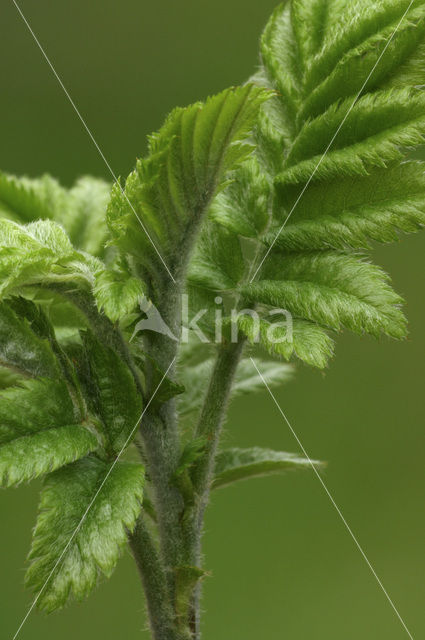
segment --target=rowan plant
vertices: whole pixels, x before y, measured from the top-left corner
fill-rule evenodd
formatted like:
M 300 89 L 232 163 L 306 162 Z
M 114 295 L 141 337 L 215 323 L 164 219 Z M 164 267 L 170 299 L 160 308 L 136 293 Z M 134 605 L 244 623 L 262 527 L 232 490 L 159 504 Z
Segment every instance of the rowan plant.
M 241 479 L 308 466 L 304 456 L 261 449 L 222 448 L 220 438 L 230 396 L 264 388 L 258 370 L 270 387 L 284 383 L 291 370 L 282 360 L 297 360 L 323 370 L 333 354 L 334 337 L 343 330 L 402 339 L 407 333 L 401 298 L 393 291 L 388 276 L 369 260 L 373 243 L 396 241 L 402 232 L 414 232 L 425 224 L 425 170 L 411 150 L 422 143 L 425 131 L 425 0 L 288 0 L 276 8 L 261 38 L 259 67 L 248 82 L 171 113 L 158 133 L 149 136 L 149 150 L 126 179 L 113 184 L 85 176 L 68 190 L 48 175 L 37 179 L 0 175 L 0 480 L 6 488 L 43 476 L 39 512 L 29 556 L 26 580 L 40 609 L 50 612 L 89 595 L 102 576 L 110 577 L 124 545 L 129 544 L 141 576 L 152 636 L 156 640 L 199 640 L 201 590 L 208 566 L 202 555 L 203 522 L 211 491 Z

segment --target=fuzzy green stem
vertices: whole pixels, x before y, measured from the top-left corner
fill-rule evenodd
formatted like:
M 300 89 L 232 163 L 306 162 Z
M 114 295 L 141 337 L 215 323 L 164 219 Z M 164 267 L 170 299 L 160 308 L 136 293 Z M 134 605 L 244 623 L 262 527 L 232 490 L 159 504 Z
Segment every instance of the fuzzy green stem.
M 242 339 L 235 343 L 220 345 L 215 366 L 211 378 L 199 419 L 196 431 L 196 437 L 205 439 L 207 444 L 204 455 L 199 460 L 192 473 L 192 480 L 195 492 L 199 496 L 208 497 L 209 487 L 213 471 L 215 456 L 227 407 L 234 378 L 244 346 L 244 340 Z
M 153 485 L 155 494 L 154 498 L 159 531 L 162 557 L 166 571 L 170 598 L 174 599 L 173 576 L 173 569 L 181 562 L 181 537 L 180 518 L 183 507 L 183 501 L 180 492 L 172 485 L 171 480 L 177 466 L 179 453 L 178 443 L 167 430 L 161 417 L 153 412 L 147 412 L 143 420 L 141 431 L 146 453 L 148 473 Z
M 144 416 L 140 432 L 143 440 L 148 472 L 154 491 L 154 498 L 158 529 L 161 560 L 165 569 L 168 598 L 174 608 L 175 639 L 192 640 L 199 637 L 199 599 L 195 595 L 199 589 L 200 578 L 195 569 L 200 563 L 200 542 L 204 509 L 208 500 L 210 475 L 212 471 L 220 431 L 233 378 L 244 344 L 240 343 L 221 347 L 216 367 L 201 418 L 200 434 L 208 438 L 208 445 L 204 456 L 196 469 L 195 478 L 199 498 L 192 507 L 185 505 L 184 497 L 173 481 L 180 458 L 181 450 L 175 399 L 168 401 L 158 408 L 152 407 Z M 181 299 L 182 283 L 193 238 L 193 234 L 182 249 L 180 261 L 175 270 L 177 282 L 164 285 L 161 295 L 156 298 L 157 308 L 162 318 L 175 336 L 180 338 L 181 322 Z M 169 369 L 170 363 L 175 362 L 179 342 L 159 333 L 147 332 L 144 338 L 145 351 L 171 379 L 174 375 L 174 365 Z M 153 393 L 154 372 L 152 366 L 148 361 L 146 373 L 148 395 Z
M 152 483 L 159 538 L 159 546 L 162 563 L 165 569 L 168 601 L 174 612 L 175 638 L 190 639 L 190 633 L 178 616 L 176 608 L 177 597 L 176 588 L 176 570 L 182 563 L 184 547 L 182 536 L 181 517 L 184 507 L 183 496 L 172 481 L 179 462 L 181 450 L 175 399 L 171 399 L 163 404 L 150 406 L 143 419 L 140 431 L 143 441 L 148 473 Z M 178 341 L 159 333 L 147 332 L 144 338 L 144 348 L 150 359 L 146 364 L 146 376 L 148 396 L 153 394 L 157 374 L 152 363 L 155 362 L 170 378 L 174 378 L 174 363 L 177 355 Z M 165 323 L 176 336 L 180 335 L 180 287 L 178 283 L 165 286 L 158 308 Z
M 186 562 L 192 566 L 199 567 L 201 563 L 201 542 L 204 513 L 209 499 L 210 487 L 213 476 L 215 458 L 234 378 L 244 347 L 244 339 L 236 343 L 220 345 L 215 366 L 213 371 L 200 415 L 195 437 L 203 438 L 207 441 L 205 452 L 193 469 L 191 478 L 195 495 L 194 503 L 185 514 L 184 521 L 185 526 L 184 539 L 186 546 Z M 189 622 L 191 626 L 193 639 L 198 640 L 200 636 L 200 604 L 201 584 L 199 580 L 193 592 Z
M 167 594 L 167 587 L 165 573 L 157 550 L 144 520 L 144 516 L 140 515 L 134 531 L 130 537 L 130 544 L 142 581 L 146 598 L 151 630 L 155 640 L 175 640 L 173 612 Z

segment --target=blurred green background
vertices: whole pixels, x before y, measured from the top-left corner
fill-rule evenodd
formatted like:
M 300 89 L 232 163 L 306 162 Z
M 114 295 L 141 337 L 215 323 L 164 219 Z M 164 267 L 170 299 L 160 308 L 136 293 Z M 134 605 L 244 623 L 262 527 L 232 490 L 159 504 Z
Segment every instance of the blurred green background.
M 424 597 L 424 397 L 425 310 L 423 276 L 425 236 L 407 237 L 401 245 L 379 248 L 375 258 L 394 275 L 396 289 L 406 297 L 411 332 L 408 342 L 399 343 L 344 336 L 338 340 L 337 357 L 325 375 L 299 366 L 295 380 L 276 394 L 310 456 L 327 460 L 326 483 L 415 638 L 425 637 Z M 217 493 L 208 513 L 205 540 L 206 564 L 212 575 L 205 583 L 204 640 L 302 640 L 401 640 L 408 636 L 312 472 L 247 482 Z M 132 0 L 76 0 L 64 2 L 20 0 L 21 7 L 115 172 L 124 176 L 131 170 L 135 157 L 144 152 L 146 134 L 158 128 L 167 112 L 176 105 L 184 105 L 247 78 L 256 63 L 258 36 L 275 3 L 271 0 L 164 0 L 156 3 Z M 85 172 L 109 178 L 106 168 L 10 0 L 3 1 L 0 27 L 1 127 L 0 167 L 10 172 L 34 176 L 48 171 L 67 184 Z M 103 584 L 87 602 L 48 617 L 33 612 L 19 636 L 22 640 L 148 638 L 139 583 L 129 553 L 125 554 L 111 581 Z M 31 601 L 23 586 L 24 563 L 37 506 L 37 485 L 0 493 L 0 560 L 0 637 L 11 640 Z M 260 445 L 295 451 L 297 444 L 266 392 L 233 403 L 225 437 L 233 445 Z

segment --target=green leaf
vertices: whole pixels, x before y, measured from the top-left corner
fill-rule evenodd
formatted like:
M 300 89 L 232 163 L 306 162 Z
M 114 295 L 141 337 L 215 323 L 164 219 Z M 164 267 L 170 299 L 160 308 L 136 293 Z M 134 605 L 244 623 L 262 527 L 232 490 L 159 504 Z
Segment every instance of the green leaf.
M 300 61 L 304 65 L 308 64 L 319 51 L 323 44 L 329 21 L 333 18 L 338 2 L 333 2 L 333 7 L 331 8 L 328 3 L 318 0 L 295 0 L 292 5 L 292 27 Z
M 74 246 L 95 255 L 103 255 L 106 241 L 107 231 L 105 215 L 110 193 L 110 185 L 102 180 L 89 177 L 81 177 L 70 190 L 63 188 L 55 179 L 46 175 L 36 179 L 20 178 L 0 173 L 0 215 L 21 223 L 26 223 L 42 219 L 49 219 L 54 220 L 64 226 Z
M 184 109 L 174 109 L 159 133 L 150 138 L 149 156 L 144 160 L 139 160 L 135 170 L 127 179 L 124 193 L 118 185 L 113 189 L 111 202 L 108 211 L 108 223 L 116 244 L 124 254 L 130 254 L 136 263 L 140 274 L 150 285 L 149 296 L 154 298 L 156 284 L 168 277 L 163 260 L 172 275 L 186 257 L 200 225 L 217 191 L 221 188 L 228 173 L 252 151 L 252 146 L 246 143 L 247 135 L 253 124 L 261 103 L 270 96 L 264 90 L 247 86 L 227 90 L 203 103 L 197 103 Z
M 29 558 L 31 562 L 25 582 L 38 594 L 44 586 L 37 604 L 40 608 L 49 612 L 64 606 L 72 595 L 80 601 L 94 589 L 101 573 L 110 576 L 118 560 L 120 551 L 127 539 L 127 531 L 133 529 L 141 507 L 144 475 L 142 465 L 119 461 L 113 468 L 95 457 L 88 457 L 51 474 L 46 478 L 41 498 L 40 509 Z
M 339 38 L 329 43 L 327 48 L 322 49 L 321 54 L 311 65 L 305 76 L 304 85 L 307 98 L 299 115 L 300 120 L 319 115 L 331 104 L 342 98 L 356 95 L 362 88 L 372 70 L 374 71 L 367 83 L 367 91 L 373 91 L 380 87 L 402 62 L 407 59 L 423 40 L 425 31 L 425 10 L 422 1 L 414 3 L 401 25 L 400 20 L 404 12 L 403 5 L 408 5 L 407 0 L 402 0 L 395 11 L 391 11 L 393 2 L 385 2 L 382 10 L 376 5 L 369 14 L 369 26 L 365 29 L 358 15 L 356 22 L 352 23 L 346 21 L 339 26 L 346 32 Z M 342 39 L 349 44 L 341 58 L 339 45 Z
M 178 616 L 184 619 L 189 615 L 191 603 L 191 599 L 195 587 L 200 580 L 206 576 L 206 572 L 199 567 L 186 565 L 181 565 L 174 568 L 176 587 L 176 597 L 175 608 Z
M 111 185 L 102 180 L 86 176 L 79 179 L 67 194 L 67 201 L 66 208 L 54 216 L 65 228 L 74 246 L 95 256 L 103 256 L 107 239 L 106 211 L 110 196 Z
M 5 367 L 0 367 L 0 389 L 4 389 L 13 386 L 17 384 L 21 381 L 21 376 L 19 372 L 13 371 Z
M 83 424 L 86 416 L 81 414 L 79 408 L 75 407 L 64 380 L 37 379 L 22 381 L 20 387 L 10 387 L 0 392 L 0 485 L 11 486 L 49 472 L 82 457 L 99 448 L 99 440 L 89 419 Z
M 44 429 L 51 429 L 63 425 L 71 425 L 82 418 L 76 412 L 64 380 L 60 379 L 51 380 L 39 378 L 21 381 L 20 386 L 10 387 L 0 392 L 0 446 L 18 438 L 33 435 Z
M 215 198 L 210 209 L 210 217 L 225 227 L 237 234 L 251 238 L 255 238 L 266 229 L 269 219 L 269 205 L 270 189 L 268 181 L 261 169 L 258 161 L 254 158 L 249 158 L 234 175 L 234 178 L 228 187 Z
M 127 366 L 114 350 L 103 344 L 89 331 L 84 331 L 82 335 L 84 347 L 88 358 L 89 366 L 89 374 L 87 383 L 88 400 L 91 404 L 92 408 L 102 421 L 112 452 L 119 453 L 131 435 L 135 436 L 137 423 L 140 419 L 142 408 L 142 398 L 136 387 L 132 374 Z
M 54 378 L 60 375 L 60 367 L 47 338 L 41 338 L 34 333 L 26 320 L 17 316 L 7 303 L 0 301 L 0 364 L 23 375 L 32 377 L 41 376 Z
M 425 95 L 422 85 L 424 63 L 419 60 L 425 49 L 425 0 L 384 0 L 378 4 L 360 0 L 348 4 L 342 0 L 288 0 L 276 8 L 262 36 L 260 67 L 251 82 L 276 94 L 262 106 L 253 134 L 257 152 L 232 172 L 230 184 L 213 200 L 210 217 L 228 231 L 227 251 L 214 252 L 214 235 L 202 234 L 190 269 L 190 283 L 195 284 L 199 301 L 211 299 L 223 286 L 237 313 L 248 307 L 260 315 L 258 327 L 248 315 L 236 322 L 251 343 L 259 342 L 268 352 L 288 359 L 294 355 L 323 369 L 333 349 L 326 330 L 347 328 L 355 332 L 399 338 L 406 336 L 406 321 L 400 307 L 403 300 L 393 292 L 386 275 L 352 251 L 359 248 L 368 249 L 373 241 L 387 242 L 396 240 L 400 232 L 414 232 L 425 225 L 425 179 L 422 164 L 407 160 L 412 147 L 422 144 L 425 131 Z M 242 262 L 238 255 L 238 279 L 224 279 L 232 246 L 242 237 Z M 292 318 L 292 331 L 274 325 L 274 318 L 269 317 L 274 308 L 284 309 Z M 213 334 L 214 317 L 205 316 L 206 334 Z
M 142 282 L 137 278 L 133 277 L 121 269 L 106 269 L 97 274 L 94 289 L 94 294 L 98 307 L 102 311 L 114 322 L 118 321 L 135 310 L 144 294 L 144 288 Z
M 272 87 L 282 99 L 276 97 L 264 108 L 270 127 L 263 127 L 263 131 L 267 131 L 273 135 L 273 130 L 278 124 L 282 142 L 285 146 L 294 137 L 296 113 L 299 106 L 299 95 L 300 73 L 298 44 L 291 21 L 291 2 L 285 2 L 276 8 L 267 25 L 261 40 L 261 60 L 262 64 L 258 75 L 255 79 L 260 81 L 261 86 Z M 270 149 L 277 148 L 272 143 Z
M 280 229 L 299 197 L 299 185 L 279 187 L 279 204 L 276 208 L 276 225 L 264 239 L 269 246 L 274 240 L 276 246 L 291 252 L 295 251 L 334 248 L 340 249 L 351 248 L 369 248 L 371 240 L 382 242 L 390 242 L 398 239 L 398 231 L 410 232 L 417 231 L 425 225 L 425 178 L 423 163 L 409 161 L 401 164 L 393 163 L 389 168 L 374 170 L 370 175 L 363 177 L 340 177 L 310 184 L 284 228 Z
M 237 481 L 247 479 L 253 477 L 265 476 L 278 473 L 305 468 L 311 468 L 311 462 L 306 458 L 290 453 L 276 451 L 254 447 L 256 448 L 244 449 L 233 448 L 224 450 L 217 455 L 215 465 L 215 473 L 212 488 L 217 488 L 225 486 Z M 315 466 L 324 464 L 317 461 L 312 461 Z
M 183 365 L 180 372 L 180 378 L 186 390 L 179 399 L 179 415 L 184 416 L 199 409 L 202 405 L 207 386 L 212 373 L 215 362 L 214 358 L 207 358 L 201 362 L 190 365 Z M 264 385 L 253 367 L 251 358 L 245 358 L 239 363 L 232 389 L 232 397 L 248 394 L 262 389 Z M 279 362 L 268 361 L 260 358 L 253 358 L 260 369 L 271 388 L 278 387 L 289 380 L 292 374 L 292 368 Z
M 176 478 L 180 476 L 190 469 L 193 465 L 202 455 L 205 449 L 206 445 L 206 440 L 203 438 L 196 438 L 187 442 L 184 448 L 180 457 L 179 463 L 175 472 L 174 477 Z
M 35 304 L 32 300 L 19 296 L 8 298 L 7 304 L 22 321 L 26 320 L 28 323 L 31 329 L 38 337 L 47 339 L 51 345 L 54 338 L 54 330 L 46 315 L 40 305 Z
M 55 470 L 67 464 L 75 461 L 96 450 L 99 444 L 96 436 L 86 428 L 78 425 L 70 425 L 41 430 L 37 433 L 19 437 L 12 441 L 0 446 L 0 485 L 10 487 L 37 477 Z
M 72 363 L 56 338 L 55 331 L 49 319 L 41 306 L 28 299 L 21 297 L 13 297 L 8 300 L 8 304 L 13 310 L 21 321 L 27 321 L 31 329 L 37 337 L 47 341 L 56 358 L 61 371 L 62 376 L 66 379 L 77 395 L 80 395 L 80 386 Z M 68 305 L 67 311 L 71 316 L 70 320 L 72 321 L 72 309 L 70 310 Z
M 53 329 L 54 335 L 59 344 L 67 343 L 71 340 L 79 342 L 79 331 L 88 327 L 88 318 L 84 312 L 66 298 L 66 291 L 62 294 L 56 290 L 37 288 L 25 290 L 25 296 L 33 302 L 37 307 L 43 311 Z M 10 300 L 16 299 L 12 297 Z
M 25 225 L 21 225 L 3 218 L 0 223 L 0 296 L 10 295 L 14 291 L 23 286 L 44 285 L 60 283 L 70 283 L 74 286 L 78 285 L 89 289 L 93 286 L 95 273 L 103 268 L 101 263 L 93 257 L 75 250 L 63 228 L 59 225 L 51 221 L 39 221 Z
M 297 9 L 299 5 L 309 5 L 314 4 L 318 10 L 322 9 L 325 18 L 315 25 L 317 31 L 321 29 L 321 43 L 322 50 L 316 59 L 309 61 L 310 73 L 316 80 L 326 78 L 326 71 L 338 64 L 343 56 L 357 47 L 361 46 L 368 38 L 393 25 L 395 21 L 400 21 L 405 13 L 410 8 L 415 8 L 423 2 L 414 2 L 415 6 L 408 0 L 387 0 L 375 5 L 365 0 L 359 0 L 354 3 L 347 4 L 342 0 L 334 0 L 331 7 L 322 0 L 317 0 L 313 3 L 303 0 L 296 0 L 293 4 L 294 14 L 298 13 Z
M 2 173 L 0 173 L 0 215 L 23 223 L 30 222 L 40 219 L 47 219 L 55 217 L 55 212 L 64 208 L 66 198 L 65 193 L 56 180 L 51 177 L 46 175 L 38 179 L 31 179 L 24 177 L 20 178 Z
M 266 319 L 260 317 L 258 325 L 250 315 L 240 315 L 237 321 L 237 326 L 248 339 L 251 344 L 260 343 L 270 355 L 279 356 L 289 361 L 294 355 L 307 364 L 322 369 L 326 367 L 329 359 L 333 354 L 333 342 L 324 328 L 317 324 L 297 318 L 292 318 L 292 325 L 279 326 L 272 324 Z
M 137 357 L 136 360 L 142 363 L 144 369 L 147 361 L 149 363 L 150 379 L 150 384 L 153 390 L 155 390 L 155 395 L 150 400 L 150 405 L 153 407 L 158 407 L 162 404 L 185 392 L 184 386 L 175 382 L 164 374 L 166 373 L 157 363 L 154 358 L 152 358 L 147 354 L 143 354 L 143 357 Z
M 244 261 L 238 236 L 219 225 L 211 222 L 204 225 L 197 243 L 196 250 L 191 262 L 188 278 L 191 284 L 218 291 L 235 289 L 244 272 Z
M 264 277 L 274 274 L 276 280 L 264 279 L 246 286 L 242 290 L 244 296 L 249 300 L 288 310 L 296 317 L 302 317 L 338 331 L 343 326 L 359 333 L 366 332 L 376 336 L 385 333 L 396 338 L 406 337 L 406 322 L 402 311 L 398 308 L 402 300 L 388 284 L 388 277 L 377 267 L 357 258 L 340 253 L 328 251 L 294 256 L 290 261 L 285 261 L 284 256 L 273 255 L 263 268 Z
M 356 175 L 367 176 L 372 167 L 387 167 L 392 161 L 403 159 L 402 147 L 417 146 L 423 142 L 425 133 L 425 96 L 422 90 L 408 88 L 388 90 L 366 95 L 359 99 L 353 107 L 353 97 L 332 105 L 324 114 L 306 123 L 297 136 L 285 161 L 286 169 L 276 178 L 282 184 L 306 182 L 314 171 L 315 179 Z M 330 141 L 344 119 L 344 124 L 332 145 L 331 149 L 327 151 Z
M 238 366 L 234 384 L 232 388 L 232 397 L 248 394 L 258 391 L 264 388 L 264 384 L 254 369 L 252 362 L 253 359 L 255 364 L 261 371 L 263 376 L 270 388 L 277 388 L 291 380 L 293 373 L 292 367 L 278 362 L 256 358 L 249 357 L 241 360 Z

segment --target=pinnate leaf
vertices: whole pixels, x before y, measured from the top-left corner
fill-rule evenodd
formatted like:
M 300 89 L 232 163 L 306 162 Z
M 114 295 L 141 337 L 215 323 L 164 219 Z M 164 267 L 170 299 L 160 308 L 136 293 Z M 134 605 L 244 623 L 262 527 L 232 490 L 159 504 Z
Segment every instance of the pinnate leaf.
M 222 186 L 227 174 L 252 151 L 252 146 L 246 143 L 246 139 L 258 113 L 259 107 L 270 95 L 264 90 L 247 85 L 243 87 L 229 89 L 216 96 L 209 98 L 204 104 L 198 103 L 186 108 L 173 111 L 160 131 L 151 137 L 148 158 L 138 161 L 135 171 L 128 177 L 123 191 L 118 184 L 114 187 L 108 211 L 108 223 L 116 244 L 124 254 L 132 256 L 142 277 L 151 287 L 150 295 L 154 295 L 155 284 L 170 276 L 165 270 L 164 261 L 172 276 L 182 261 L 186 259 L 197 232 L 213 198 Z
M 93 410 L 102 422 L 112 452 L 119 453 L 127 441 L 130 435 L 135 435 L 136 429 L 142 410 L 142 398 L 136 387 L 135 381 L 128 367 L 112 348 L 103 344 L 89 331 L 82 332 L 83 342 L 89 365 L 89 373 L 86 381 L 88 398 Z
M 276 451 L 256 447 L 248 449 L 231 448 L 221 451 L 216 458 L 213 488 L 219 488 L 230 484 L 236 481 L 256 477 L 269 475 L 299 469 L 311 468 L 311 462 L 306 458 L 290 453 Z M 312 461 L 315 466 L 322 464 L 316 461 Z
M 120 552 L 127 539 L 127 531 L 132 531 L 141 508 L 144 477 L 142 464 L 119 462 L 112 466 L 94 457 L 88 457 L 50 474 L 46 479 L 41 497 L 40 509 L 29 559 L 30 563 L 26 578 L 27 584 L 38 594 L 44 588 L 37 603 L 39 607 L 49 612 L 64 606 L 71 596 L 80 601 L 89 594 L 97 584 L 100 574 L 110 576 L 119 558 Z
M 20 223 L 26 223 L 49 219 L 60 223 L 66 230 L 74 246 L 97 256 L 103 255 L 107 237 L 107 231 L 105 215 L 110 192 L 110 185 L 102 180 L 89 177 L 81 177 L 70 190 L 65 189 L 53 178 L 47 175 L 34 179 L 12 176 L 0 173 L 0 215 Z
M 50 219 L 55 218 L 55 212 L 65 208 L 65 192 L 56 180 L 50 176 L 46 175 L 38 179 L 32 179 L 24 177 L 20 178 L 0 172 L 0 215 L 22 223 L 26 223 L 41 219 Z
M 17 438 L 33 435 L 44 429 L 51 429 L 57 426 L 74 424 L 79 417 L 74 406 L 66 384 L 63 379 L 52 380 L 40 378 L 21 381 L 19 386 L 14 386 L 4 389 L 0 395 L 0 446 Z
M 251 344 L 261 344 L 270 355 L 282 357 L 289 361 L 294 355 L 307 364 L 322 369 L 326 367 L 330 358 L 333 354 L 333 342 L 326 331 L 320 325 L 304 320 L 293 318 L 291 325 L 285 322 L 282 326 L 278 326 L 264 318 L 260 318 L 258 323 L 251 315 L 239 315 L 237 322 L 237 326 Z
M 136 309 L 144 294 L 144 287 L 141 280 L 132 276 L 123 269 L 115 268 L 109 268 L 99 272 L 96 276 L 94 288 L 94 294 L 98 307 L 102 311 L 109 317 L 112 322 L 116 322 L 132 312 Z
M 348 4 L 342 0 L 288 0 L 275 10 L 262 36 L 260 68 L 252 80 L 257 86 L 274 90 L 274 96 L 263 104 L 252 135 L 257 145 L 255 154 L 232 172 L 232 182 L 214 199 L 209 216 L 236 238 L 243 237 L 243 260 L 236 282 L 222 279 L 228 258 L 214 251 L 214 237 L 200 234 L 201 260 L 195 251 L 189 279 L 198 289 L 199 299 L 206 290 L 211 298 L 223 287 L 242 311 L 245 306 L 260 313 L 259 327 L 248 314 L 236 322 L 251 343 L 260 342 L 269 353 L 289 358 L 294 355 L 322 369 L 332 353 L 332 342 L 326 331 L 347 328 L 358 333 L 403 338 L 407 333 L 401 298 L 394 293 L 386 275 L 353 250 L 368 248 L 373 241 L 388 242 L 397 239 L 400 232 L 416 231 L 425 225 L 425 183 L 423 165 L 408 160 L 407 151 L 423 142 L 425 130 L 425 103 L 420 58 L 425 46 L 425 1 L 387 0 L 376 4 L 361 0 Z M 277 307 L 292 316 L 292 333 L 276 326 L 272 341 L 273 324 L 268 315 Z
M 183 416 L 199 409 L 202 404 L 209 380 L 213 370 L 214 364 L 214 358 L 207 358 L 198 363 L 182 366 L 180 377 L 185 389 L 179 400 L 179 414 Z M 263 383 L 254 369 L 250 358 L 243 358 L 239 364 L 232 389 L 232 398 L 257 391 L 263 389 Z M 259 358 L 253 358 L 257 365 L 261 370 L 269 386 L 273 388 L 281 385 L 290 380 L 292 373 L 292 368 L 288 365 L 273 361 Z
M 18 372 L 23 375 L 32 377 L 41 376 L 54 378 L 60 373 L 59 364 L 52 350 L 48 340 L 35 334 L 26 320 L 17 316 L 10 306 L 5 302 L 0 302 L 0 361 L 1 365 Z
M 102 268 L 102 263 L 93 257 L 75 250 L 63 228 L 59 225 L 51 221 L 39 221 L 25 225 L 20 225 L 12 221 L 4 219 L 0 221 L 0 296 L 9 295 L 23 286 L 44 285 L 62 283 L 73 283 L 89 289 L 94 285 L 94 274 Z
M 27 481 L 55 470 L 67 464 L 79 459 L 96 450 L 99 444 L 96 436 L 86 428 L 78 425 L 70 425 L 41 430 L 37 433 L 21 436 L 0 446 L 0 485 L 8 487 Z

